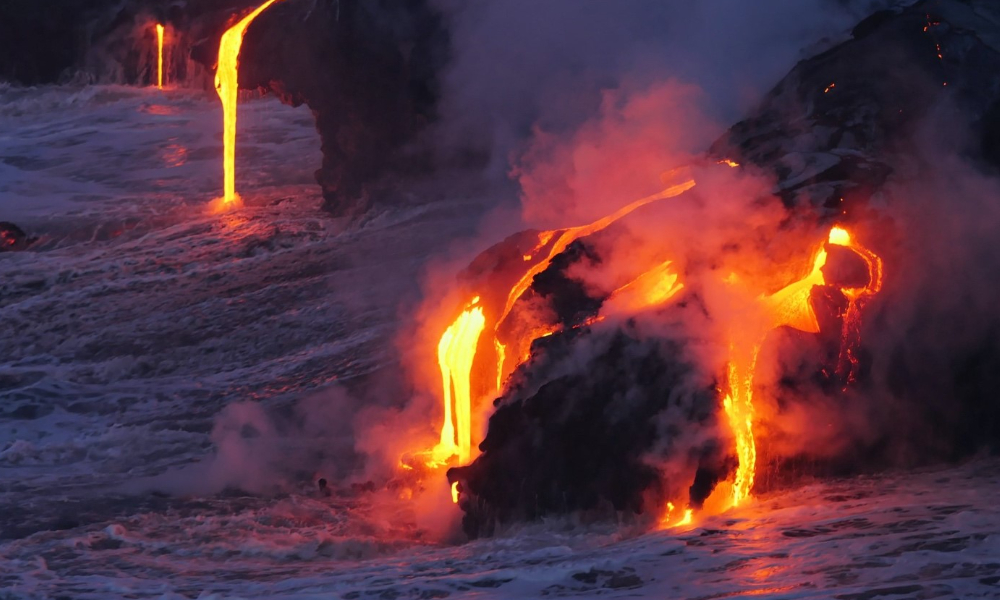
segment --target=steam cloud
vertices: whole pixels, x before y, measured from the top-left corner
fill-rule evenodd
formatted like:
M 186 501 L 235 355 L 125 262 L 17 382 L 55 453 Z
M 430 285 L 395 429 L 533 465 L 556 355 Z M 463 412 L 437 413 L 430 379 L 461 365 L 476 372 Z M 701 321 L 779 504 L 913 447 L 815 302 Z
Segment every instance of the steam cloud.
M 861 17 L 892 2 L 842 2 L 811 0 L 669 2 L 575 0 L 468 2 L 436 0 L 449 17 L 453 47 L 439 125 L 433 133 L 442 155 L 472 148 L 489 156 L 486 174 L 499 180 L 511 177 L 520 185 L 520 227 L 550 228 L 584 223 L 659 189 L 661 172 L 693 161 L 734 122 L 747 113 L 796 61 L 844 38 Z M 866 215 L 860 231 L 887 263 L 886 287 L 865 318 L 866 380 L 848 393 L 831 393 L 811 379 L 823 349 L 790 332 L 774 333 L 765 348 L 777 368 L 758 374 L 763 398 L 774 398 L 767 410 L 783 415 L 764 436 L 773 455 L 829 460 L 849 471 L 863 462 L 870 468 L 966 455 L 1000 430 L 997 407 L 982 400 L 1000 385 L 996 272 L 1000 264 L 995 232 L 1000 219 L 1000 183 L 958 157 L 959 143 L 942 135 L 932 117 L 915 157 L 894 160 L 895 177 L 877 200 L 890 206 L 878 216 Z M 681 201 L 651 209 L 598 251 L 604 262 L 571 272 L 588 287 L 608 290 L 618 265 L 652 259 L 651 246 L 666 246 L 702 305 L 683 312 L 691 356 L 701 367 L 693 387 L 704 389 L 706 373 L 722 373 L 726 354 L 703 340 L 738 316 L 742 307 L 729 305 L 710 283 L 729 270 L 769 278 L 772 291 L 795 279 L 797 264 L 786 257 L 802 255 L 821 231 L 815 213 L 791 213 L 773 194 L 770 174 L 717 170 L 695 173 L 698 188 Z M 312 464 L 301 452 L 330 444 L 329 438 L 308 429 L 302 447 L 284 448 L 294 428 L 269 420 L 247 404 L 224 410 L 212 438 L 219 451 L 205 479 L 253 488 L 272 484 L 290 464 Z M 369 458 L 367 476 L 386 472 L 436 409 L 437 375 L 416 369 L 420 393 L 403 406 L 368 409 L 354 425 L 348 418 L 337 425 L 358 431 L 343 437 Z M 404 360 L 425 365 L 445 324 L 441 311 L 427 307 L 418 334 L 406 334 L 401 346 L 418 357 Z M 435 307 L 470 254 L 461 254 L 432 270 L 428 279 Z M 671 445 L 702 446 L 707 435 L 726 435 L 713 429 L 698 433 L 684 431 Z M 654 338 L 665 325 L 646 318 L 636 325 Z M 661 415 L 658 428 L 676 430 L 671 415 Z M 688 472 L 687 464 L 666 464 L 667 471 Z M 335 471 L 338 453 L 330 453 L 326 467 Z M 337 414 L 328 404 L 313 414 Z M 247 426 L 259 435 L 247 438 Z

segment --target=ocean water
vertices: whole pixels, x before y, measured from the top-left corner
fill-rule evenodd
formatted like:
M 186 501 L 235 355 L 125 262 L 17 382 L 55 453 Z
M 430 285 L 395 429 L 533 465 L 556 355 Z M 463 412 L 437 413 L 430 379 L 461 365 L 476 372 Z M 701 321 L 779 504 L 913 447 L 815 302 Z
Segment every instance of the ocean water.
M 465 543 L 428 537 L 410 504 L 388 493 L 337 484 L 331 495 L 318 494 L 315 477 L 349 470 L 350 438 L 332 389 L 393 376 L 400 360 L 394 342 L 420 296 L 422 269 L 474 233 L 496 195 L 449 179 L 423 183 L 392 207 L 370 211 L 360 222 L 346 223 L 318 211 L 321 199 L 311 173 L 320 165 L 319 141 L 308 109 L 283 106 L 272 98 L 249 99 L 240 106 L 237 183 L 246 206 L 221 216 L 206 209 L 221 187 L 221 111 L 214 96 L 196 92 L 95 86 L 0 90 L 0 220 L 14 221 L 39 238 L 28 253 L 0 254 L 0 486 L 0 598 L 507 598 L 587 596 L 673 598 L 1000 598 L 1000 516 L 993 503 L 1000 491 L 1000 464 L 986 460 L 949 468 L 805 484 L 682 529 L 650 533 L 629 522 L 588 524 L 565 518 L 513 528 L 492 539 Z

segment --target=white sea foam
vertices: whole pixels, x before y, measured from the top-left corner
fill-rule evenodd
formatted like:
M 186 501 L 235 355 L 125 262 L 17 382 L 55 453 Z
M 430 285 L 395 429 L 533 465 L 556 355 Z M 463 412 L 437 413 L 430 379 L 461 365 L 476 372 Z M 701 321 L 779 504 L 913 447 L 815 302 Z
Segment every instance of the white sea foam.
M 430 543 L 418 535 L 412 508 L 384 493 L 339 491 L 328 498 L 293 476 L 270 492 L 167 497 L 128 486 L 172 474 L 190 477 L 192 464 L 213 457 L 213 427 L 226 408 L 254 401 L 269 410 L 287 408 L 324 387 L 392 364 L 395 332 L 407 301 L 416 301 L 419 270 L 455 238 L 470 233 L 486 207 L 442 185 L 415 207 L 385 210 L 351 229 L 321 213 L 311 171 L 319 166 L 319 143 L 309 112 L 264 99 L 242 105 L 237 180 L 248 206 L 227 216 L 209 216 L 203 209 L 219 190 L 221 142 L 218 102 L 208 95 L 115 87 L 0 89 L 0 220 L 16 221 L 41 238 L 31 252 L 0 255 L 0 328 L 6 336 L 0 366 L 0 598 L 311 598 L 576 597 L 724 598 L 745 595 L 786 598 L 873 597 L 995 597 L 998 589 L 1000 521 L 992 501 L 1000 491 L 1000 466 L 986 462 L 940 471 L 819 483 L 699 523 L 692 530 L 637 534 L 612 526 L 567 526 L 553 522 L 519 527 L 497 538 L 453 546 Z M 295 440 L 231 407 L 232 417 L 257 435 L 274 433 L 278 458 L 303 455 Z

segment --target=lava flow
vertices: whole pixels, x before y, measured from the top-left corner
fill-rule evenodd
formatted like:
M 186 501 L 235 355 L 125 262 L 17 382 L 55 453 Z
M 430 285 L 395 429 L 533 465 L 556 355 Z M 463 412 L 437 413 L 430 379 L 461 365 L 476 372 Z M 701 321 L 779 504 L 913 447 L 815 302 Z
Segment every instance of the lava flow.
M 875 254 L 854 243 L 848 231 L 836 226 L 828 234 L 826 245 L 815 254 L 809 274 L 773 293 L 755 296 L 732 287 L 740 282 L 734 276 L 726 280 L 725 296 L 749 299 L 721 342 L 728 351 L 722 406 L 733 434 L 738 467 L 726 484 L 719 486 L 709 503 L 720 510 L 740 504 L 751 495 L 756 474 L 757 452 L 754 428 L 758 418 L 754 408 L 754 382 L 760 351 L 770 331 L 785 326 L 812 334 L 821 331 L 810 299 L 813 288 L 827 286 L 839 291 L 848 302 L 840 317 L 844 320 L 838 369 L 848 383 L 853 380 L 858 362 L 855 353 L 859 341 L 860 311 L 864 303 L 881 288 L 882 262 Z M 504 376 L 529 358 L 532 341 L 560 330 L 558 325 L 533 325 L 501 342 L 500 328 L 536 277 L 577 239 L 596 233 L 651 202 L 677 196 L 696 185 L 690 178 L 657 194 L 638 200 L 588 225 L 539 233 L 536 246 L 523 255 L 524 269 L 505 295 L 474 296 L 440 337 L 437 354 L 442 386 L 443 420 L 439 442 L 433 449 L 416 454 L 422 465 L 433 470 L 456 462 L 464 465 L 474 458 L 473 421 L 473 390 L 482 389 L 473 378 L 494 376 L 474 367 L 482 333 L 489 324 L 494 333 L 496 392 L 501 390 Z M 673 299 L 685 288 L 670 259 L 656 264 L 609 295 L 598 313 L 585 322 L 591 324 L 613 314 L 630 315 Z M 829 282 L 824 270 L 834 246 L 851 250 L 869 271 L 865 279 L 855 274 Z M 669 503 L 667 513 L 661 519 L 661 525 L 670 527 L 692 523 L 693 508 L 674 511 Z M 492 296 L 497 305 L 504 297 L 502 310 L 491 309 L 484 301 Z M 452 499 L 458 501 L 459 489 L 452 485 Z
M 432 451 L 432 466 L 444 464 L 449 458 L 457 455 L 460 462 L 466 463 L 471 457 L 471 374 L 477 343 L 485 325 L 485 319 L 482 307 L 476 306 L 479 301 L 477 296 L 443 335 L 438 345 L 438 362 L 442 377 L 443 391 L 444 417 L 439 444 Z M 454 420 L 452 417 L 454 405 Z
M 813 287 L 828 285 L 823 270 L 827 263 L 828 251 L 822 248 L 816 255 L 809 275 L 768 296 L 760 296 L 757 300 L 758 317 L 742 319 L 739 330 L 732 332 L 729 344 L 730 359 L 727 369 L 728 392 L 723 401 L 726 414 L 735 438 L 739 465 L 732 483 L 731 505 L 735 506 L 750 496 L 754 484 L 757 454 L 754 433 L 754 376 L 761 347 L 768 333 L 775 328 L 786 326 L 812 334 L 821 331 L 809 297 Z M 850 234 L 842 227 L 833 227 L 828 237 L 828 245 L 849 247 L 865 260 L 870 274 L 870 282 L 858 288 L 844 287 L 837 288 L 851 301 L 844 318 L 844 332 L 842 336 L 842 353 L 853 359 L 853 348 L 858 342 L 860 302 L 878 292 L 881 286 L 881 261 L 876 255 L 852 242 Z
M 238 88 L 238 61 L 243 39 L 249 25 L 256 17 L 278 0 L 268 0 L 224 33 L 220 43 L 215 85 L 218 94 L 222 102 L 224 111 L 224 193 L 221 204 L 223 210 L 240 204 L 235 187 L 235 154 Z
M 679 275 L 673 271 L 672 262 L 668 260 L 643 273 L 628 283 L 615 290 L 603 304 L 601 310 L 602 315 L 609 313 L 634 313 L 646 308 L 661 305 L 674 296 L 684 287 L 683 283 L 679 283 Z
M 455 456 L 460 464 L 466 464 L 472 457 L 472 369 L 480 336 L 486 324 L 484 309 L 479 306 L 480 296 L 476 296 L 443 334 L 438 344 L 438 363 L 442 380 L 443 421 L 440 441 L 431 451 L 418 453 L 424 465 L 429 468 L 444 466 Z M 689 178 L 656 194 L 634 201 L 610 215 L 586 225 L 561 230 L 541 232 L 537 246 L 523 257 L 530 266 L 509 291 L 502 313 L 494 322 L 494 347 L 496 354 L 496 389 L 501 387 L 508 353 L 506 345 L 501 342 L 496 334 L 516 302 L 529 288 L 534 277 L 546 269 L 553 258 L 566 249 L 573 241 L 601 230 L 645 205 L 660 200 L 675 197 L 694 187 L 695 181 Z M 662 280 L 652 281 L 652 277 L 639 278 L 623 303 L 635 304 L 637 295 L 647 304 L 664 301 L 681 289 L 676 276 L 669 273 L 667 262 L 654 269 L 653 273 L 662 276 Z M 518 344 L 520 351 L 515 354 L 519 364 L 528 358 L 527 353 L 532 341 L 555 332 L 552 327 L 543 327 L 534 331 Z
M 163 73 L 164 58 L 163 54 L 164 48 L 164 26 L 161 24 L 157 24 L 156 27 L 157 36 L 158 54 L 157 88 L 163 90 L 164 80 L 164 71 Z
M 602 230 L 640 208 L 653 202 L 678 196 L 695 186 L 695 181 L 689 178 L 658 193 L 635 201 L 623 207 L 610 215 L 589 224 L 558 231 L 547 231 L 540 234 L 539 243 L 533 253 L 542 251 L 548 248 L 541 259 L 534 263 L 514 285 L 508 294 L 504 309 L 495 323 L 494 332 L 498 331 L 517 301 L 529 288 L 535 276 L 546 269 L 553 258 L 562 252 L 574 241 Z M 506 347 L 495 337 L 498 358 L 497 365 L 498 390 L 505 371 Z M 540 331 L 535 339 L 548 332 Z

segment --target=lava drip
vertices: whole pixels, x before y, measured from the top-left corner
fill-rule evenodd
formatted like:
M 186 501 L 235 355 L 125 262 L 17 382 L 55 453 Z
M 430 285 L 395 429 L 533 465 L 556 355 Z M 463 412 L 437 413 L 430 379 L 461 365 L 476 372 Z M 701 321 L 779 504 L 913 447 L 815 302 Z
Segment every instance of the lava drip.
M 235 188 L 235 154 L 238 90 L 238 61 L 244 35 L 251 22 L 266 9 L 279 0 L 267 0 L 223 34 L 220 43 L 215 83 L 216 90 L 223 104 L 224 116 L 224 132 L 223 136 L 224 148 L 224 194 L 219 208 L 225 210 L 239 205 L 240 201 Z
M 457 456 L 460 462 L 465 463 L 472 459 L 471 430 L 471 373 L 479 338 L 485 326 L 485 319 L 482 307 L 476 306 L 480 299 L 476 297 L 442 336 L 438 346 L 438 362 L 443 384 L 442 392 L 444 415 L 440 441 L 431 452 L 431 466 L 443 465 L 453 456 Z
M 731 505 L 736 506 L 749 497 L 754 484 L 757 454 L 754 433 L 754 377 L 759 353 L 766 337 L 771 330 L 785 326 L 809 333 L 819 333 L 820 326 L 809 298 L 813 287 L 829 285 L 823 269 L 827 266 L 828 251 L 825 247 L 817 253 L 809 275 L 768 296 L 760 296 L 756 303 L 757 314 L 744 319 L 738 329 L 731 332 L 729 348 L 730 358 L 727 369 L 727 394 L 722 402 L 736 441 L 736 454 L 740 462 L 732 481 Z M 881 289 L 882 262 L 874 253 L 853 243 L 850 234 L 842 227 L 833 227 L 829 234 L 826 246 L 849 248 L 863 258 L 869 270 L 868 282 L 855 287 L 837 287 L 850 301 L 844 316 L 840 361 L 848 363 L 852 378 L 857 369 L 856 347 L 860 340 L 860 311 L 865 301 Z
M 467 464 L 472 458 L 472 421 L 471 374 L 480 335 L 486 324 L 484 309 L 479 305 L 481 297 L 476 295 L 441 336 L 438 347 L 438 365 L 442 380 L 443 421 L 440 441 L 432 450 L 416 453 L 428 469 L 443 466 L 455 456 L 460 464 Z M 523 256 L 524 263 L 530 265 L 508 291 L 503 309 L 493 323 L 496 366 L 496 391 L 501 389 L 504 376 L 529 358 L 531 344 L 534 340 L 554 334 L 560 329 L 556 326 L 540 326 L 519 337 L 512 351 L 500 340 L 498 332 L 516 303 L 529 288 L 535 277 L 549 267 L 554 257 L 565 251 L 574 241 L 602 230 L 643 206 L 656 201 L 676 197 L 695 186 L 694 180 L 689 178 L 660 192 L 630 203 L 610 215 L 586 225 L 539 233 L 536 246 Z M 633 282 L 629 290 L 620 290 L 625 303 L 645 303 L 662 302 L 675 294 L 682 286 L 676 283 L 677 276 L 669 277 L 669 261 L 654 269 L 650 275 Z M 507 365 L 509 357 L 515 357 L 516 364 Z
M 842 316 L 841 348 L 836 371 L 837 376 L 843 381 L 845 387 L 857 381 L 859 362 L 857 355 L 857 348 L 860 342 L 861 312 L 866 303 L 882 289 L 883 265 L 881 258 L 865 248 L 855 243 L 849 233 L 840 227 L 831 231 L 830 243 L 852 249 L 866 263 L 868 274 L 867 281 L 859 280 L 847 287 L 840 288 L 848 301 L 847 307 Z
M 157 87 L 162 90 L 164 83 L 164 74 L 163 70 L 164 66 L 164 26 L 161 24 L 157 24 L 156 27 L 158 51 Z

